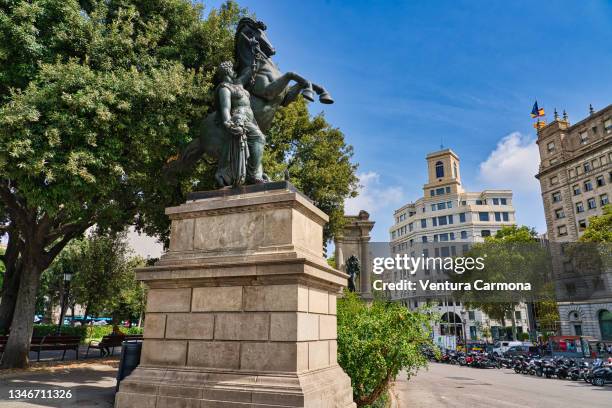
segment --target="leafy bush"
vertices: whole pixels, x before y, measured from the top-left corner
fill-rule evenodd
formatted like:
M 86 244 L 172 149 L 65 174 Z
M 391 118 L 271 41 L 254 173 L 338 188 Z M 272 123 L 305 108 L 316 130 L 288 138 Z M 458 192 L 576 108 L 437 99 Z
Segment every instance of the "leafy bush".
M 529 333 L 521 332 L 523 333 L 519 333 L 518 336 L 520 341 L 528 341 L 530 338 Z
M 61 331 L 62 335 L 79 336 L 82 343 L 87 343 L 91 340 L 101 340 L 103 336 L 108 335 L 112 332 L 112 325 L 102 326 L 71 326 L 63 325 Z M 57 329 L 57 325 L 47 324 L 34 324 L 33 336 L 43 336 L 56 334 Z M 135 334 L 142 334 L 144 330 L 140 327 L 134 327 L 130 328 L 120 327 L 121 332 L 132 335 Z
M 430 335 L 431 331 L 430 322 L 431 316 L 422 312 L 412 312 L 400 304 L 376 300 L 370 305 L 363 302 L 353 293 L 347 293 L 338 303 L 338 362 L 351 378 L 354 400 L 359 408 L 378 403 L 381 396 L 384 399 L 390 386 L 400 371 L 405 371 L 408 378 L 416 373 L 419 368 L 426 367 L 428 361 L 421 351 L 423 347 L 434 348 Z
M 33 326 L 33 336 L 40 336 L 55 335 L 57 331 L 57 325 L 51 324 L 37 324 Z M 86 336 L 86 327 L 80 326 L 71 327 L 73 326 L 62 325 L 61 330 L 61 335 L 78 336 L 81 338 L 82 342 Z

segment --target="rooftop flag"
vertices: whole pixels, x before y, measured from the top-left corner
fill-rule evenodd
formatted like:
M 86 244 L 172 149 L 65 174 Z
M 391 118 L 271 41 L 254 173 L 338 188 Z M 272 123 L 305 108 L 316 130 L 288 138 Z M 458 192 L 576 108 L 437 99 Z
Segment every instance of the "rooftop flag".
M 533 118 L 540 117 L 545 115 L 544 109 L 543 108 L 539 108 L 538 105 L 537 100 L 536 100 L 533 106 L 531 113 L 531 117 Z

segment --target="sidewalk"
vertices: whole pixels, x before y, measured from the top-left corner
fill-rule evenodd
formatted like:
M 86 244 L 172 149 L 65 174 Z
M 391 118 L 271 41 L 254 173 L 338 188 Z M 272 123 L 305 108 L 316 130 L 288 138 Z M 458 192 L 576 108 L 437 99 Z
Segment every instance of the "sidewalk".
M 32 370 L 27 371 L 5 372 L 0 371 L 0 407 L 5 408 L 48 407 L 80 407 L 91 408 L 95 407 L 108 408 L 113 408 L 117 371 L 116 364 L 104 364 L 99 361 L 79 362 L 73 361 L 69 364 L 65 364 L 43 368 L 36 367 Z M 39 391 L 39 397 L 26 400 L 11 400 L 11 389 L 15 395 L 16 390 L 46 390 L 47 395 L 53 396 L 52 393 L 63 394 L 64 398 L 43 398 L 43 393 Z M 71 398 L 65 398 L 69 390 Z

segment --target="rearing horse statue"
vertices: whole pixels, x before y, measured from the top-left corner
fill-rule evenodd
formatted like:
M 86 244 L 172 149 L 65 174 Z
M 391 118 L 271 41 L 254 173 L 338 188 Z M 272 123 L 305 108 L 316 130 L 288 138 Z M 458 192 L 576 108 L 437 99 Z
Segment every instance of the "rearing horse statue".
M 309 81 L 301 76 L 293 72 L 281 73 L 276 64 L 270 58 L 275 54 L 275 50 L 265 33 L 266 27 L 264 23 L 250 18 L 242 18 L 238 24 L 235 36 L 235 50 L 234 54 L 237 77 L 247 78 L 245 89 L 250 93 L 250 102 L 252 110 L 260 130 L 265 134 L 270 128 L 276 112 L 281 106 L 286 106 L 297 99 L 300 92 L 305 99 L 312 102 L 316 91 L 322 104 L 330 104 L 334 102 L 328 92 L 322 87 Z M 172 174 L 191 168 L 205 154 L 215 159 L 219 158 L 223 145 L 228 143 L 228 134 L 220 123 L 217 111 L 213 111 L 203 120 L 197 130 L 197 136 L 173 161 L 169 161 L 166 174 Z M 291 81 L 296 83 L 290 86 Z

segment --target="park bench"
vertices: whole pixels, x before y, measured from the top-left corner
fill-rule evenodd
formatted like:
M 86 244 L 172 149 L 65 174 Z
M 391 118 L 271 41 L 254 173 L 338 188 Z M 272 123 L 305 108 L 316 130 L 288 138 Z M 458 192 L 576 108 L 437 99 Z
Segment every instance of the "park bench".
M 52 335 L 47 336 L 34 336 L 31 338 L 30 351 L 33 351 L 37 353 L 37 361 L 40 361 L 40 351 L 57 350 L 63 350 L 62 359 L 63 361 L 67 350 L 75 350 L 76 359 L 78 360 L 78 349 L 80 341 L 80 336 Z M 8 336 L 0 336 L 0 354 L 4 353 L 6 345 L 8 341 Z
M 46 335 L 48 336 L 36 337 L 32 337 L 30 348 L 30 351 L 34 351 L 37 352 L 37 361 L 40 361 L 40 352 L 42 351 L 63 350 L 62 359 L 63 362 L 67 350 L 74 350 L 76 359 L 78 360 L 78 353 L 80 341 L 81 340 L 80 336 L 56 335 Z
M 86 359 L 90 349 L 96 349 L 100 350 L 100 355 L 102 355 L 103 349 L 107 348 L 111 349 L 111 355 L 114 354 L 115 347 L 121 347 L 124 340 L 125 341 L 137 341 L 142 340 L 143 336 L 139 334 L 137 335 L 130 335 L 116 336 L 106 335 L 99 341 L 94 340 L 90 341 L 86 354 Z

